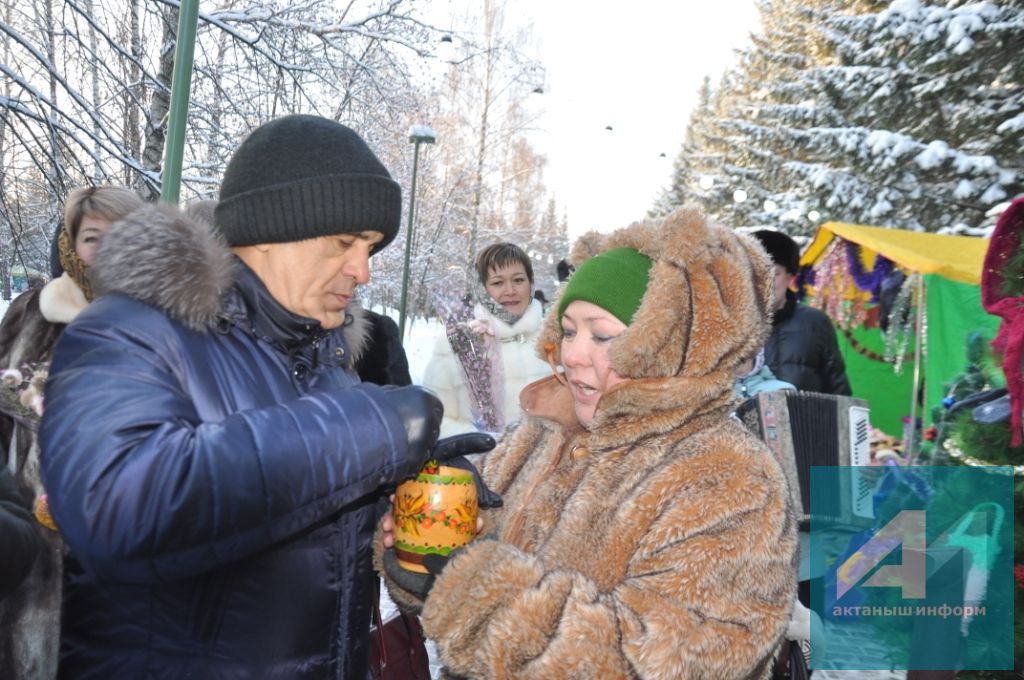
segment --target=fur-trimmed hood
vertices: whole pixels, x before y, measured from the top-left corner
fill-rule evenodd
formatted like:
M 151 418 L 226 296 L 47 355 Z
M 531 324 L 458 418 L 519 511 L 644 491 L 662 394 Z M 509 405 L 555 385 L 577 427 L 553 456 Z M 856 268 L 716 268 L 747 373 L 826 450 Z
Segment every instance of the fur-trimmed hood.
M 592 428 L 617 439 L 615 431 L 629 415 L 649 415 L 660 432 L 679 426 L 681 420 L 714 405 L 730 407 L 735 366 L 758 351 L 768 337 L 772 290 L 771 263 L 758 242 L 751 237 L 708 223 L 697 209 L 680 209 L 662 219 L 639 222 L 608 235 L 589 232 L 575 244 L 570 260 L 576 266 L 595 254 L 619 247 L 634 248 L 652 259 L 647 289 L 633 320 L 611 347 L 612 367 L 621 375 L 632 379 L 609 391 L 599 403 Z M 559 348 L 561 329 L 557 301 L 547 316 L 537 346 L 542 358 L 552 349 L 554 360 L 560 363 Z
M 89 273 L 96 295 L 121 294 L 156 308 L 194 331 L 210 331 L 220 320 L 234 318 L 238 300 L 232 291 L 238 279 L 240 263 L 223 239 L 213 228 L 174 206 L 148 205 L 133 212 L 113 225 L 104 238 Z M 343 331 L 352 362 L 356 362 L 366 348 L 372 331 L 361 307 L 351 304 Z

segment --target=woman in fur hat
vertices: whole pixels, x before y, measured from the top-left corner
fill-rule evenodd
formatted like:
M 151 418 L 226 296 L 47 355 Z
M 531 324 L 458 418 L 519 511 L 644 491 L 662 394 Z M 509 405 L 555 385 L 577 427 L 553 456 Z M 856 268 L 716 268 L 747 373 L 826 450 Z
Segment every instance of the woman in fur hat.
M 513 243 L 495 243 L 482 250 L 476 260 L 477 285 L 475 291 L 474 317 L 488 327 L 500 343 L 504 400 L 505 423 L 512 423 L 521 417 L 517 395 L 526 385 L 548 374 L 550 370 L 546 363 L 536 357 L 533 348 L 541 329 L 543 318 L 543 305 L 533 297 L 534 275 L 529 255 Z M 474 430 L 469 391 L 447 337 L 443 336 L 438 339 L 423 378 L 423 385 L 436 392 L 444 405 L 445 413 L 441 434 L 447 436 Z
M 64 208 L 63 225 L 57 236 L 57 250 L 63 273 L 43 287 L 21 295 L 14 300 L 0 325 L 0 370 L 31 368 L 44 375 L 58 338 L 67 324 L 89 305 L 94 295 L 86 274 L 101 239 L 113 223 L 144 203 L 141 198 L 127 188 L 109 185 L 76 189 L 69 195 Z M 49 678 L 56 674 L 61 594 L 61 539 L 53 529 L 38 527 L 46 543 L 28 577 L 0 603 L 0 677 Z M 34 432 L 25 425 L 18 425 L 10 415 L 0 413 L 0 446 L 6 467 L 14 475 L 20 491 L 27 501 L 38 507 L 43 490 L 39 472 L 39 450 Z M 45 511 L 36 514 L 45 520 Z
M 394 599 L 402 606 L 422 610 L 423 625 L 451 675 L 473 678 L 768 678 L 771 659 L 786 629 L 795 595 L 797 538 L 784 475 L 770 452 L 733 417 L 733 370 L 765 342 L 771 301 L 770 262 L 751 238 L 708 225 L 696 211 L 678 211 L 659 222 L 639 223 L 604 237 L 592 235 L 574 251 L 578 268 L 545 322 L 538 348 L 564 370 L 526 387 L 520 398 L 527 417 L 486 460 L 481 473 L 489 486 L 504 497 L 504 507 L 488 512 L 480 537 L 449 559 L 425 564 L 434 573 L 419 584 L 395 564 L 392 549 L 380 553 Z M 391 522 L 384 521 L 383 547 L 392 544 Z

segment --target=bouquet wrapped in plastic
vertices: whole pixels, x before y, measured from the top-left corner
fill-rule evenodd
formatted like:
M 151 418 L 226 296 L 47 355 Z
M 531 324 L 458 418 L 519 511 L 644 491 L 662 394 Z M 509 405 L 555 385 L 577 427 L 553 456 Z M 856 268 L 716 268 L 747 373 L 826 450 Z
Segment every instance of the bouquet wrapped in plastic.
M 479 430 L 492 433 L 500 433 L 505 429 L 504 382 L 500 343 L 488 323 L 475 318 L 473 311 L 474 304 L 472 294 L 467 291 L 467 287 L 459 278 L 451 276 L 440 282 L 433 296 L 434 305 L 446 329 L 446 335 L 468 392 L 471 413 L 474 425 Z

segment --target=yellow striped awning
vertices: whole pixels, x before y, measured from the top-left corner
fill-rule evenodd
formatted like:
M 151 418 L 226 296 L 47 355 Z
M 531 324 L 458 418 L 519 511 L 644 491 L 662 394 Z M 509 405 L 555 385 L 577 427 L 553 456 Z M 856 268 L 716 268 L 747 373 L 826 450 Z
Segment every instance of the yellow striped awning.
M 980 284 L 983 261 L 990 239 L 976 237 L 944 235 L 834 222 L 821 224 L 814 238 L 801 257 L 801 265 L 813 265 L 820 259 L 835 236 L 859 244 L 862 248 L 885 257 L 905 269 L 925 274 L 937 274 L 949 279 L 976 285 Z

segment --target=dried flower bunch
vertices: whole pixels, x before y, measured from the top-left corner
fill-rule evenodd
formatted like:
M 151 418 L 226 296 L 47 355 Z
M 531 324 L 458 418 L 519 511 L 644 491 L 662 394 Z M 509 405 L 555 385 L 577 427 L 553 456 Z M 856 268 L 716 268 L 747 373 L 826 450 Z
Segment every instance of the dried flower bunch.
M 486 322 L 475 318 L 471 295 L 459 294 L 456 286 L 445 285 L 440 287 L 434 297 L 435 306 L 446 329 L 446 335 L 458 364 L 469 395 L 470 408 L 475 426 L 482 431 L 500 433 L 505 428 L 504 401 L 504 384 L 500 343 L 494 335 L 494 331 Z
M 38 429 L 38 423 L 43 413 L 43 390 L 48 374 L 48 364 L 25 365 L 18 369 L 7 369 L 0 372 L 0 412 L 34 431 Z

